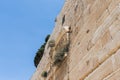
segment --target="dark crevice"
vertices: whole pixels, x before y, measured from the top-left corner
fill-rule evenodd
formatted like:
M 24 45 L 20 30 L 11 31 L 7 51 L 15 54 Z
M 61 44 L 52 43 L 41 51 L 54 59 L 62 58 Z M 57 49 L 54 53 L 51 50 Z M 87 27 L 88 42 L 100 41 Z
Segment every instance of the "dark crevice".
M 88 33 L 89 33 L 90 30 L 89 29 L 85 32 Z
M 62 26 L 64 24 L 65 20 L 65 14 L 62 19 Z

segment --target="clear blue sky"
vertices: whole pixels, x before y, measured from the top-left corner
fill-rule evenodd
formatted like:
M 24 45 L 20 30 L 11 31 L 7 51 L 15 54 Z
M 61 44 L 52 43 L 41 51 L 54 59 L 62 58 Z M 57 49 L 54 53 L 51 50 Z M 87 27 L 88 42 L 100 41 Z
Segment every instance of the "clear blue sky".
M 55 23 L 54 22 L 55 17 L 59 14 L 64 3 L 64 0 L 0 0 L 0 80 L 29 80 L 35 70 L 34 64 L 33 62 L 35 54 L 37 50 L 44 41 L 45 36 L 50 33 L 52 32 L 53 28 Z

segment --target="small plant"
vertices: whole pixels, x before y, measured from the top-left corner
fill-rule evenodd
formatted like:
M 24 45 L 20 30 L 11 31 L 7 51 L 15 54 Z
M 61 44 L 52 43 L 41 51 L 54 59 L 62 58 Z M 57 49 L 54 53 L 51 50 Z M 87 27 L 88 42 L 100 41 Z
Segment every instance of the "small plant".
M 40 61 L 41 60 L 44 53 L 45 44 L 43 44 L 40 48 L 40 50 L 39 48 L 34 58 L 34 63 L 35 67 L 37 67 Z
M 68 52 L 69 50 L 69 43 L 68 43 L 64 46 L 63 50 L 64 52 Z
M 69 44 L 67 43 L 63 48 L 58 51 L 57 52 L 55 56 L 54 55 L 54 60 L 53 65 L 59 65 L 67 55 L 66 51 L 67 53 L 69 50 Z
M 45 39 L 46 44 L 49 39 L 50 37 L 50 34 L 48 34 Z
M 58 51 L 54 57 L 54 65 L 59 65 L 59 64 L 64 58 L 64 52 L 63 51 L 59 51 L 59 53 Z
M 55 45 L 55 41 L 54 40 L 50 40 L 48 44 L 50 48 L 51 47 L 54 47 Z
M 41 75 L 42 77 L 46 78 L 48 74 L 47 71 L 43 71 Z
M 38 52 L 37 50 L 36 54 L 34 58 L 34 63 L 35 67 L 37 67 L 40 61 L 41 60 L 44 53 L 44 50 L 47 42 L 50 36 L 51 35 L 47 35 L 45 39 L 45 43 L 42 45 L 41 46 L 39 50 L 38 48 Z

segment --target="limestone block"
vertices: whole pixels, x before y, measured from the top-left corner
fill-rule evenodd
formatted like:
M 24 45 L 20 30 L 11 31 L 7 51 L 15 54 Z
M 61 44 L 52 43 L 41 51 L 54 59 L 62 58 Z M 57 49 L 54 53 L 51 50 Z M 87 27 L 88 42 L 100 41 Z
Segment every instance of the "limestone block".
M 119 80 L 120 78 L 120 68 L 114 72 L 102 80 Z
M 120 31 L 120 21 L 118 20 L 117 20 L 112 23 L 114 24 L 109 27 L 110 33 L 110 34 L 112 37 L 115 36 L 116 32 Z
M 118 63 L 120 60 L 120 48 L 117 52 L 108 59 L 95 70 L 89 75 L 88 76 L 88 77 L 84 79 L 86 80 L 102 80 L 110 74 L 114 72 L 115 71 L 120 68 L 120 63 Z
M 120 16 L 120 10 L 117 6 L 107 18 L 104 22 L 104 23 L 100 25 L 100 26 L 96 31 L 92 40 L 93 43 L 95 44 L 98 39 L 102 36 L 103 36 L 104 32 L 106 32 L 106 31 L 110 26 L 113 22 L 114 21 L 115 21 L 118 16 L 119 14 Z

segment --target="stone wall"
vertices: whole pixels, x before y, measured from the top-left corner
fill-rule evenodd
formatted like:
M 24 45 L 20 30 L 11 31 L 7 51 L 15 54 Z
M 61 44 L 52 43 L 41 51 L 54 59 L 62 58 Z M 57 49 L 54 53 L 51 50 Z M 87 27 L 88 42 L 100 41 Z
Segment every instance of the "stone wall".
M 55 27 L 52 34 L 51 35 L 50 40 L 53 39 L 55 40 L 56 44 L 55 48 L 52 49 L 48 47 L 48 43 L 46 46 L 45 50 L 44 55 L 36 70 L 31 79 L 32 80 L 120 80 L 120 0 L 66 0 L 62 10 L 60 14 L 57 17 L 57 21 L 55 25 Z M 57 48 L 56 47 L 60 45 L 62 41 L 63 37 L 63 35 L 66 35 L 65 30 L 62 28 L 65 26 L 70 26 L 72 31 L 72 33 L 70 33 L 70 44 L 69 51 L 67 56 L 64 60 L 59 67 L 51 67 L 52 59 L 51 61 L 50 54 L 54 55 Z M 49 71 L 49 74 L 47 78 L 42 78 L 40 74 L 44 71 Z

